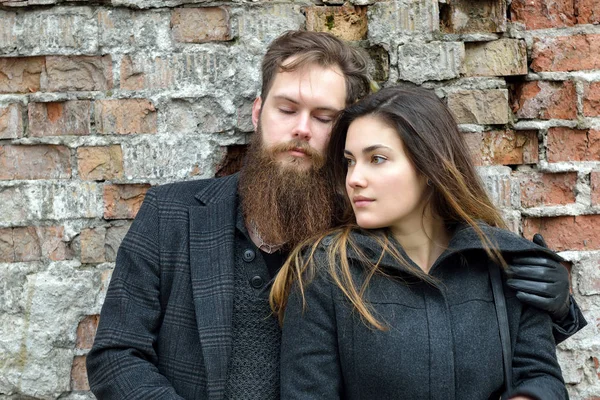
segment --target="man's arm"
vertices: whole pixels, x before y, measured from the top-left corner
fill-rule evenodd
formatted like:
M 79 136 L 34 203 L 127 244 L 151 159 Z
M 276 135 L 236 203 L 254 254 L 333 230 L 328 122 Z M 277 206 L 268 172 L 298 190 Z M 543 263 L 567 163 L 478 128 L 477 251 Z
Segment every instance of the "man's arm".
M 544 257 L 520 257 L 512 260 L 507 271 L 508 278 L 507 285 L 514 289 L 519 300 L 528 305 L 540 309 L 549 313 L 553 322 L 553 332 L 556 343 L 560 343 L 584 327 L 587 323 L 575 301 L 569 292 L 569 274 L 566 268 L 557 261 Z M 540 246 L 548 248 L 541 234 L 536 234 L 532 240 Z
M 156 366 L 158 358 L 154 348 L 158 328 L 161 317 L 161 309 L 159 299 L 159 243 L 158 235 L 159 217 L 154 191 L 150 189 L 138 214 L 119 249 L 115 267 L 102 310 L 94 344 L 87 358 L 88 377 L 91 389 L 98 399 L 148 399 L 152 398 L 171 399 L 181 399 L 166 378 L 160 374 Z

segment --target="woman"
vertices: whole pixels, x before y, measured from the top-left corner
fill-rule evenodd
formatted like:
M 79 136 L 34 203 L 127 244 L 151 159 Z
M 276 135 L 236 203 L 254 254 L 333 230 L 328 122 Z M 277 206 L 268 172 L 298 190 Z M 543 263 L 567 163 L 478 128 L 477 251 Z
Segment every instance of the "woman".
M 521 304 L 508 287 L 504 287 L 512 349 L 510 390 L 504 383 L 502 345 L 488 267 L 503 268 L 511 257 L 543 254 L 556 260 L 559 256 L 505 230 L 501 217 L 489 199 L 469 159 L 468 151 L 449 111 L 432 92 L 422 89 L 386 88 L 343 111 L 333 130 L 328 155 L 332 182 L 337 185 L 341 206 L 340 227 L 319 238 L 313 245 L 295 249 L 277 277 L 271 295 L 271 304 L 283 325 L 281 364 L 281 399 L 483 399 L 500 397 L 515 399 L 568 399 L 557 361 L 549 316 Z

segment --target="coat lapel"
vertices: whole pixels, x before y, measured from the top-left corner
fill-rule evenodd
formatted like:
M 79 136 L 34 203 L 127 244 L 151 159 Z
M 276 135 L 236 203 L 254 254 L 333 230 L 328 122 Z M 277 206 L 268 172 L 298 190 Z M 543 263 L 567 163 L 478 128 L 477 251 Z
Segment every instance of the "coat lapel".
M 192 289 L 198 329 L 207 377 L 207 390 L 209 399 L 219 399 L 223 398 L 227 376 L 227 369 L 231 353 L 232 337 L 231 338 L 234 282 L 234 245 L 237 204 L 236 196 L 237 190 L 237 174 L 223 179 L 216 179 L 195 195 L 200 205 L 190 208 L 190 258 Z

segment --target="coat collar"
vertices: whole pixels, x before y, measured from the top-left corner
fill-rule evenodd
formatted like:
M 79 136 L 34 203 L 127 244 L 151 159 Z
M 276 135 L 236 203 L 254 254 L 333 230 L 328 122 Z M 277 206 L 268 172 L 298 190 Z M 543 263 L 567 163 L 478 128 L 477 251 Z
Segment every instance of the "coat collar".
M 239 178 L 239 173 L 238 173 L 224 177 L 209 180 L 207 184 L 196 193 L 194 197 L 203 205 L 208 205 L 229 200 L 233 197 L 237 196 L 237 189 Z
M 506 230 L 490 226 L 484 223 L 478 223 L 481 230 L 504 255 L 508 257 L 522 255 L 544 256 L 560 262 L 564 261 L 559 255 L 524 238 Z M 383 250 L 376 237 L 386 237 L 380 232 L 358 229 L 351 234 L 352 238 L 370 262 L 375 263 L 379 261 L 381 265 L 394 266 L 398 263 L 388 252 L 379 260 Z M 458 224 L 455 229 L 450 241 L 448 248 L 439 259 L 445 258 L 451 255 L 472 250 L 486 250 L 474 228 L 466 224 Z M 405 258 L 407 256 L 392 235 L 388 233 L 387 237 L 391 245 L 395 246 Z M 355 250 L 348 248 L 348 259 L 362 260 L 360 256 Z

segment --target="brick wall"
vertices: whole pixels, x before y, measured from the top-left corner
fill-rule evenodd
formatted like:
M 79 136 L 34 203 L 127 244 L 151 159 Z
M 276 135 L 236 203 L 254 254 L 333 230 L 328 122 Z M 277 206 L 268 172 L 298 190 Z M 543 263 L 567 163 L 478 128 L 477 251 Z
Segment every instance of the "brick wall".
M 600 399 L 600 45 L 600 3 L 595 0 L 452 0 L 328 1 L 323 6 L 307 1 L 254 2 L 216 2 L 193 0 L 113 0 L 68 2 L 61 0 L 0 0 L 0 398 L 89 399 L 84 360 L 91 344 L 118 247 L 150 186 L 175 181 L 223 175 L 237 170 L 252 128 L 249 112 L 259 84 L 259 63 L 268 43 L 286 29 L 329 31 L 369 51 L 373 75 L 383 86 L 405 81 L 435 89 L 455 113 L 487 188 L 512 229 L 530 238 L 538 230 L 571 263 L 572 289 L 591 325 L 559 348 L 559 356 L 572 399 Z

